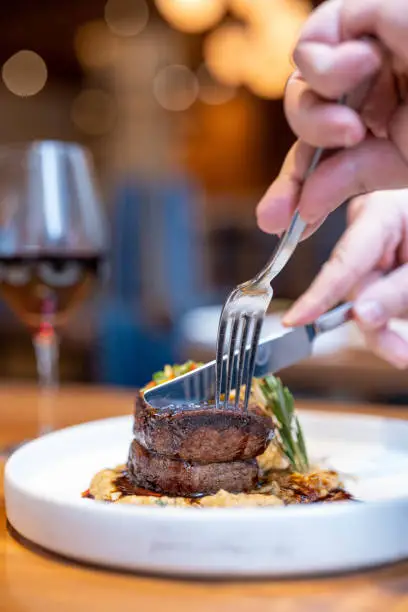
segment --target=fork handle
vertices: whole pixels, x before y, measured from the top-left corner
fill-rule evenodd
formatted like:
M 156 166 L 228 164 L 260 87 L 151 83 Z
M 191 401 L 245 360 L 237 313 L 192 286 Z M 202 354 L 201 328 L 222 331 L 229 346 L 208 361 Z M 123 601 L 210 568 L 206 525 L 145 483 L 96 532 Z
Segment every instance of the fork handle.
M 296 210 L 292 217 L 288 228 L 283 235 L 278 244 L 272 256 L 260 273 L 256 276 L 256 282 L 270 283 L 281 271 L 286 265 L 296 248 L 308 224 L 301 218 L 298 210 Z M 314 153 L 310 164 L 304 177 L 305 182 L 317 167 L 325 150 L 324 148 L 318 148 Z M 337 101 L 340 105 L 345 103 L 345 95 Z
M 286 265 L 293 253 L 307 225 L 302 219 L 298 211 L 296 211 L 292 217 L 290 224 L 288 228 L 280 240 L 272 256 L 266 265 L 256 277 L 255 281 L 262 283 L 271 282 Z M 321 153 L 319 149 L 315 155 L 320 152 L 319 158 L 320 160 Z
M 352 319 L 353 302 L 348 302 L 335 308 L 321 316 L 311 325 L 316 336 L 326 332 L 333 330 Z

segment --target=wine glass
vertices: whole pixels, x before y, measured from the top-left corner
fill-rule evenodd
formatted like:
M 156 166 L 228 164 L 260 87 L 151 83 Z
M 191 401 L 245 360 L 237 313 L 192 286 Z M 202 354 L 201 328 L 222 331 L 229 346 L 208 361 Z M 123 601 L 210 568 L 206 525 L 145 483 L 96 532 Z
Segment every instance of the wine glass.
M 39 435 L 52 429 L 52 394 L 58 386 L 58 331 L 75 307 L 87 296 L 94 285 L 104 265 L 107 249 L 107 229 L 97 189 L 91 157 L 87 150 L 77 144 L 55 141 L 40 141 L 0 147 L 0 294 L 29 329 L 32 335 L 41 395 L 39 419 Z

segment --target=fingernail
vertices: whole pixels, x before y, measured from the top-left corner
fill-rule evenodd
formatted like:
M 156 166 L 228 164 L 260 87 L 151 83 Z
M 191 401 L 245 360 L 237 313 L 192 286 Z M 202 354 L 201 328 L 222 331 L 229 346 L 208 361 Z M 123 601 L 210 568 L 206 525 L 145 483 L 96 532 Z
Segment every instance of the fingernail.
M 325 74 L 331 70 L 333 63 L 331 59 L 325 53 L 321 52 L 314 52 L 311 56 L 312 61 L 315 71 L 320 74 Z
M 291 315 L 285 314 L 283 317 L 281 322 L 284 327 L 293 327 L 294 325 L 294 323 L 292 321 Z
M 330 49 L 325 45 L 310 43 L 299 44 L 294 53 L 294 58 L 296 65 L 302 67 L 305 63 L 313 68 L 316 73 L 323 74 L 329 72 L 333 65 L 332 59 L 330 56 Z
M 292 308 L 286 313 L 285 313 L 282 319 L 282 324 L 287 327 L 292 327 L 295 323 L 296 320 L 295 317 L 293 317 L 292 311 L 296 309 Z
M 296 302 L 282 318 L 282 325 L 289 327 L 295 326 L 303 322 L 302 320 L 304 316 L 308 314 L 308 306 L 305 300 L 301 300 Z
M 364 302 L 358 303 L 354 306 L 354 310 L 359 320 L 369 326 L 377 326 L 383 324 L 386 320 L 386 314 L 381 304 L 375 301 L 362 301 Z

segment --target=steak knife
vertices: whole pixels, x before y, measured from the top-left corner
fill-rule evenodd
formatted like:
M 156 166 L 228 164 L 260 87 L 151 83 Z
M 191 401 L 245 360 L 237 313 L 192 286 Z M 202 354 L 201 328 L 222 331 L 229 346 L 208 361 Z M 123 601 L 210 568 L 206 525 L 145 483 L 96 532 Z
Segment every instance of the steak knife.
M 259 342 L 256 358 L 254 377 L 261 377 L 278 372 L 305 359 L 311 355 L 315 338 L 324 333 L 336 329 L 351 319 L 353 303 L 345 303 L 324 314 L 311 324 L 289 329 L 280 336 L 266 337 Z M 215 360 L 214 360 L 188 373 L 168 382 L 163 383 L 145 392 L 145 400 L 154 407 L 158 408 L 172 404 L 186 403 L 194 405 L 200 402 L 211 400 L 214 396 L 215 388 Z M 246 359 L 244 368 L 248 368 L 248 359 Z M 248 355 L 250 348 L 248 344 Z

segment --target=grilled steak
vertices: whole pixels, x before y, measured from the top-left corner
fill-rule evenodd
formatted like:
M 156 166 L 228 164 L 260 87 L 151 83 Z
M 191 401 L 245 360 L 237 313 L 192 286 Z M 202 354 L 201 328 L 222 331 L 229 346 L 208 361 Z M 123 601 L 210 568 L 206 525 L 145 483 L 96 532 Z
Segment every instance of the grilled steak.
M 258 474 L 258 467 L 255 459 L 243 461 L 237 461 L 202 464 L 176 459 L 147 450 L 135 440 L 131 444 L 127 468 L 129 476 L 134 484 L 157 492 L 175 496 L 193 496 L 199 494 L 208 494 L 215 493 L 221 489 L 231 492 L 243 492 L 252 490 L 256 485 Z
M 227 409 L 216 409 L 214 404 L 193 405 L 187 404 L 156 409 L 147 404 L 141 392 L 136 400 L 134 430 L 134 438 L 145 448 L 168 457 L 181 459 L 191 462 L 209 463 L 214 462 L 224 462 L 251 459 L 264 452 L 273 435 L 273 422 L 255 405 L 250 405 L 247 414 L 232 406 Z

